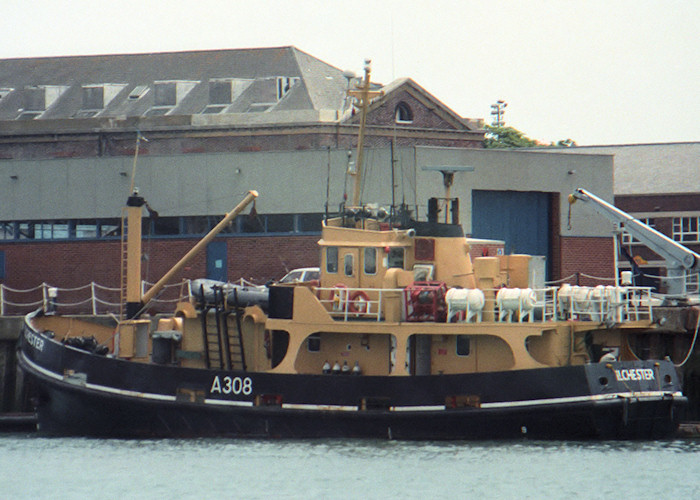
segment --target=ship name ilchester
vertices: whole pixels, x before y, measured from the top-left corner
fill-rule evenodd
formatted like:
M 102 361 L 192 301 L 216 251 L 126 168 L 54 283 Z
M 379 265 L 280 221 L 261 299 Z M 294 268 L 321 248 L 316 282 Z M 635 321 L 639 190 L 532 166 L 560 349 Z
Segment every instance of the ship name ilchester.
M 654 371 L 651 369 L 646 369 L 638 368 L 636 369 L 624 369 L 614 370 L 617 381 L 631 381 L 655 380 Z
M 39 351 L 43 351 L 44 344 L 44 340 L 39 337 L 35 334 L 34 334 L 26 330 L 24 335 L 27 342 L 29 344 Z

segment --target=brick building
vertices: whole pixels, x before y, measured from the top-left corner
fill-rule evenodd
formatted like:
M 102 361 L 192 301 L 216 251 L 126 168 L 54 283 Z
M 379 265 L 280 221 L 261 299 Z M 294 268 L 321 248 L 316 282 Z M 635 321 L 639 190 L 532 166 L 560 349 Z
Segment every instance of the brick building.
M 700 186 L 697 182 L 700 171 L 700 142 L 664 143 L 573 147 L 569 152 L 580 154 L 607 154 L 614 156 L 614 205 L 695 252 L 700 254 Z M 623 234 L 621 239 L 622 253 L 619 265 L 620 269 L 633 270 L 644 275 L 641 280 L 646 286 L 654 286 L 663 292 L 666 287 L 660 277 L 667 275 L 663 259 L 655 252 L 627 234 Z M 696 290 L 697 277 L 690 276 L 690 290 Z

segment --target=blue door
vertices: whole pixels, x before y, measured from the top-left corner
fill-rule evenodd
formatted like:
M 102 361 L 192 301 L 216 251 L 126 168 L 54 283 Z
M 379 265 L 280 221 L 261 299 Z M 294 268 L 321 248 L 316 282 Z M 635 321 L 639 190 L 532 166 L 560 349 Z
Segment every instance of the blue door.
M 537 192 L 497 191 L 489 191 L 473 190 L 472 195 L 472 236 L 476 238 L 505 240 L 505 253 L 510 254 L 517 253 L 546 256 L 548 268 L 551 261 L 551 197 L 549 193 Z M 549 276 L 549 268 L 547 270 L 547 279 Z
M 207 246 L 207 278 L 209 279 L 226 282 L 227 280 L 227 242 L 224 240 L 217 240 L 210 242 Z

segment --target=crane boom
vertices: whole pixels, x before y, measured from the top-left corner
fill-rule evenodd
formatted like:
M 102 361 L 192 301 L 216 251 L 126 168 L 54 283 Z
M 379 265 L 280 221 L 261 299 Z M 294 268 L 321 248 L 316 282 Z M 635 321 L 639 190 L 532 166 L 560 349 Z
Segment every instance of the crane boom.
M 680 279 L 670 279 L 668 285 L 669 295 L 683 295 L 685 290 L 685 282 L 679 278 L 685 276 L 687 271 L 695 269 L 700 263 L 700 256 L 696 253 L 611 204 L 582 188 L 577 188 L 569 197 L 569 201 L 572 205 L 577 199 L 590 204 L 595 211 L 617 224 L 624 227 L 625 231 L 654 251 L 664 259 L 667 269 L 667 277 Z

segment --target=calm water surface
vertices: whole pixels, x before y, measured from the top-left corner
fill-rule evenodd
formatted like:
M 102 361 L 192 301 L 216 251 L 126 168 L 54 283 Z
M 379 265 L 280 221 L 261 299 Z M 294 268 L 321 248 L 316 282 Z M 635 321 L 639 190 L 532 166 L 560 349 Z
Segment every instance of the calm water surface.
M 80 438 L 45 439 L 32 435 L 0 434 L 0 499 L 71 498 L 98 498 L 111 499 L 134 498 L 172 499 L 229 498 L 353 498 L 421 498 L 533 498 L 700 499 L 700 440 L 623 443 L 535 442 L 405 442 L 368 440 L 272 441 L 215 439 L 187 440 L 104 440 Z

